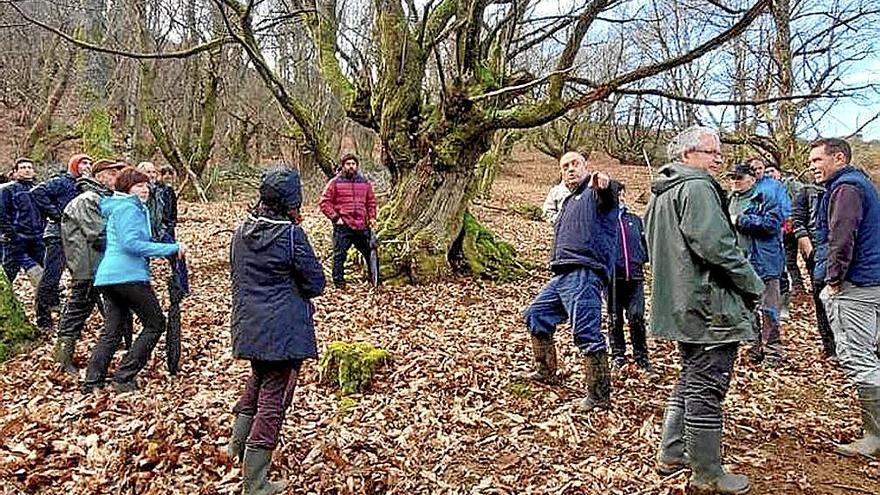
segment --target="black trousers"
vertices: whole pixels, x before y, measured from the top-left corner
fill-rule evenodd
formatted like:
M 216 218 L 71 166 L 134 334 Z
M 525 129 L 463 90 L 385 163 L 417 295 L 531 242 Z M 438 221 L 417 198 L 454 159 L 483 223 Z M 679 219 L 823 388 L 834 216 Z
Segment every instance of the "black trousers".
M 99 296 L 98 291 L 93 285 L 93 280 L 73 280 L 71 286 L 71 292 L 66 304 L 59 323 L 58 336 L 72 338 L 79 341 L 81 334 L 87 320 L 95 308 L 99 303 Z
M 684 408 L 685 427 L 707 430 L 722 429 L 723 422 L 721 405 L 728 391 L 737 354 L 738 343 L 712 344 L 679 343 L 678 345 L 682 368 L 678 383 L 674 387 L 672 396 L 669 400 L 668 408 Z
M 787 286 L 783 287 L 782 293 L 788 293 L 791 289 L 798 290 L 803 290 L 804 286 L 802 276 L 797 261 L 799 250 L 797 240 L 794 234 L 784 234 L 783 239 L 785 262 L 785 270 L 790 277 L 791 282 L 790 287 Z
M 824 304 L 820 299 L 820 295 L 824 287 L 824 281 L 814 279 L 813 274 L 815 266 L 815 250 L 805 261 L 811 277 L 812 287 L 812 296 L 814 304 L 817 322 L 817 326 L 822 342 L 824 355 L 828 357 L 836 355 L 836 346 L 833 332 L 831 328 Z
M 333 267 L 332 276 L 334 284 L 342 284 L 344 281 L 344 265 L 348 251 L 353 245 L 363 256 L 365 260 L 368 260 L 371 249 L 369 244 L 370 238 L 370 230 L 355 230 L 345 225 L 338 225 L 334 224 L 333 231 Z
M 44 239 L 45 245 L 45 253 L 43 263 L 44 271 L 37 290 L 36 311 L 36 322 L 38 327 L 49 327 L 53 324 L 51 314 L 51 308 L 60 305 L 60 282 L 64 267 L 65 259 L 61 239 L 54 237 Z
M 86 385 L 101 385 L 105 382 L 112 355 L 122 340 L 126 329 L 126 322 L 130 311 L 136 314 L 144 327 L 133 343 L 131 348 L 123 357 L 114 375 L 114 382 L 123 383 L 132 381 L 140 370 L 145 367 L 154 349 L 166 327 L 166 320 L 152 287 L 146 283 L 127 283 L 100 287 L 105 302 L 105 325 L 93 349 L 86 375 Z
M 633 348 L 633 354 L 636 361 L 648 361 L 648 355 L 644 315 L 645 311 L 644 280 L 629 280 L 615 279 L 608 291 L 608 313 L 610 317 L 609 336 L 612 357 L 621 358 L 625 356 L 626 344 L 624 333 L 624 314 L 629 324 L 630 334 L 630 341 Z

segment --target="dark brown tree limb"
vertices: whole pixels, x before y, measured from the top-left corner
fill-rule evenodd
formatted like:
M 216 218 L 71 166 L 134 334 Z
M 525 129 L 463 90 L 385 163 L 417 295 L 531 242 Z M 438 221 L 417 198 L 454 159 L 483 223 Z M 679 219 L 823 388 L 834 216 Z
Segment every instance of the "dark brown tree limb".
M 621 87 L 661 73 L 691 62 L 716 49 L 742 33 L 769 6 L 770 0 L 758 0 L 746 13 L 742 18 L 721 33 L 688 52 L 651 65 L 641 67 L 605 82 L 599 83 L 593 90 L 573 98 L 565 99 L 551 92 L 546 98 L 534 103 L 525 103 L 498 112 L 489 124 L 493 128 L 526 128 L 540 126 L 576 108 L 581 108 L 597 101 L 601 101 Z
M 233 38 L 228 36 L 220 37 L 184 50 L 165 52 L 142 53 L 116 49 L 88 42 L 77 38 L 56 27 L 29 16 L 17 6 L 15 2 L 9 1 L 4 3 L 10 6 L 24 19 L 28 22 L 54 34 L 77 47 L 93 51 L 135 59 L 183 59 L 216 48 L 225 44 L 230 44 L 236 42 Z

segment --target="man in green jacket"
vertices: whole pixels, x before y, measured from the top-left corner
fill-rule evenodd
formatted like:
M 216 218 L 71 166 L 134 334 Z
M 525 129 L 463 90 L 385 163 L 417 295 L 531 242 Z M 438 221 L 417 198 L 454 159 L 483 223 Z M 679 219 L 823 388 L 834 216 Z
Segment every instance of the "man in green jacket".
M 739 342 L 755 339 L 751 315 L 764 289 L 763 283 L 737 245 L 737 241 L 727 208 L 726 195 L 712 175 L 720 171 L 722 160 L 719 138 L 715 130 L 692 126 L 673 138 L 666 149 L 672 162 L 660 169 L 652 186 L 652 194 L 646 218 L 646 233 L 652 267 L 652 333 L 654 338 L 677 341 L 682 365 L 681 375 L 667 404 L 657 461 L 657 472 L 669 474 L 686 467 L 693 469 L 689 484 L 697 490 L 728 494 L 745 493 L 750 488 L 747 476 L 726 474 L 721 463 L 722 414 L 721 405 L 729 387 Z
M 101 198 L 112 195 L 117 173 L 127 164 L 110 160 L 100 160 L 94 164 L 92 171 L 94 177 L 80 177 L 76 182 L 76 189 L 80 194 L 68 203 L 63 212 L 61 220 L 61 235 L 66 263 L 72 280 L 70 297 L 61 316 L 54 354 L 54 358 L 67 373 L 76 374 L 78 370 L 73 363 L 75 343 L 80 339 L 82 330 L 98 301 L 98 294 L 93 285 L 94 274 L 104 252 L 105 222 L 101 214 L 99 205 Z

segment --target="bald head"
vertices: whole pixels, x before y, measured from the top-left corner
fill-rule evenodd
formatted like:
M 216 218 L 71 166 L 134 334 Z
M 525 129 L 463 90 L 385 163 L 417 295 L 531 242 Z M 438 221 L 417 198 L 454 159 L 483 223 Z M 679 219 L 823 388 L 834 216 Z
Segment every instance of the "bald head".
M 587 177 L 588 173 L 586 160 L 582 154 L 575 152 L 567 152 L 559 159 L 560 167 L 563 180 L 569 189 L 573 190 Z

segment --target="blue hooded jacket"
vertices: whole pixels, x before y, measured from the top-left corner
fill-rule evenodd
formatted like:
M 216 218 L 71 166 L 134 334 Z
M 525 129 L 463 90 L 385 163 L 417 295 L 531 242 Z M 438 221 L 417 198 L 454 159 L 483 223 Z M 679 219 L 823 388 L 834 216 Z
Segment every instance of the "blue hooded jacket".
M 736 216 L 736 227 L 738 243 L 745 251 L 754 270 L 763 281 L 778 279 L 782 276 L 784 261 L 784 252 L 782 242 L 782 231 L 783 217 L 780 206 L 770 197 L 765 196 L 756 186 L 744 193 L 734 193 L 731 198 L 731 213 Z
M 76 179 L 68 172 L 63 172 L 32 188 L 31 192 L 34 202 L 47 220 L 44 238 L 61 238 L 60 223 L 64 209 L 71 200 L 77 196 Z
M 756 191 L 769 201 L 777 204 L 784 220 L 790 218 L 792 211 L 792 207 L 791 198 L 785 185 L 780 181 L 766 175 L 756 181 L 755 187 Z
M 102 286 L 129 283 L 148 283 L 150 279 L 148 257 L 165 257 L 177 254 L 180 245 L 176 243 L 162 243 L 152 242 L 148 212 L 146 206 L 135 195 L 116 193 L 112 196 L 103 198 L 100 203 L 101 214 L 106 223 L 106 246 L 103 258 L 99 264 L 95 275 L 94 286 Z
M 19 240 L 29 240 L 42 238 L 44 225 L 39 209 L 33 200 L 31 192 L 34 183 L 27 181 L 14 181 L 3 185 L 0 189 L 0 233 L 6 242 L 13 243 Z
M 232 311 L 231 325 L 233 354 L 236 358 L 266 361 L 283 361 L 318 357 L 313 315 L 314 309 L 310 299 L 323 293 L 325 283 L 324 272 L 303 229 L 289 220 L 250 215 L 236 230 L 231 246 Z M 298 175 L 290 170 L 264 179 L 261 188 L 261 201 L 271 200 L 276 204 L 295 209 L 301 205 L 301 188 Z

